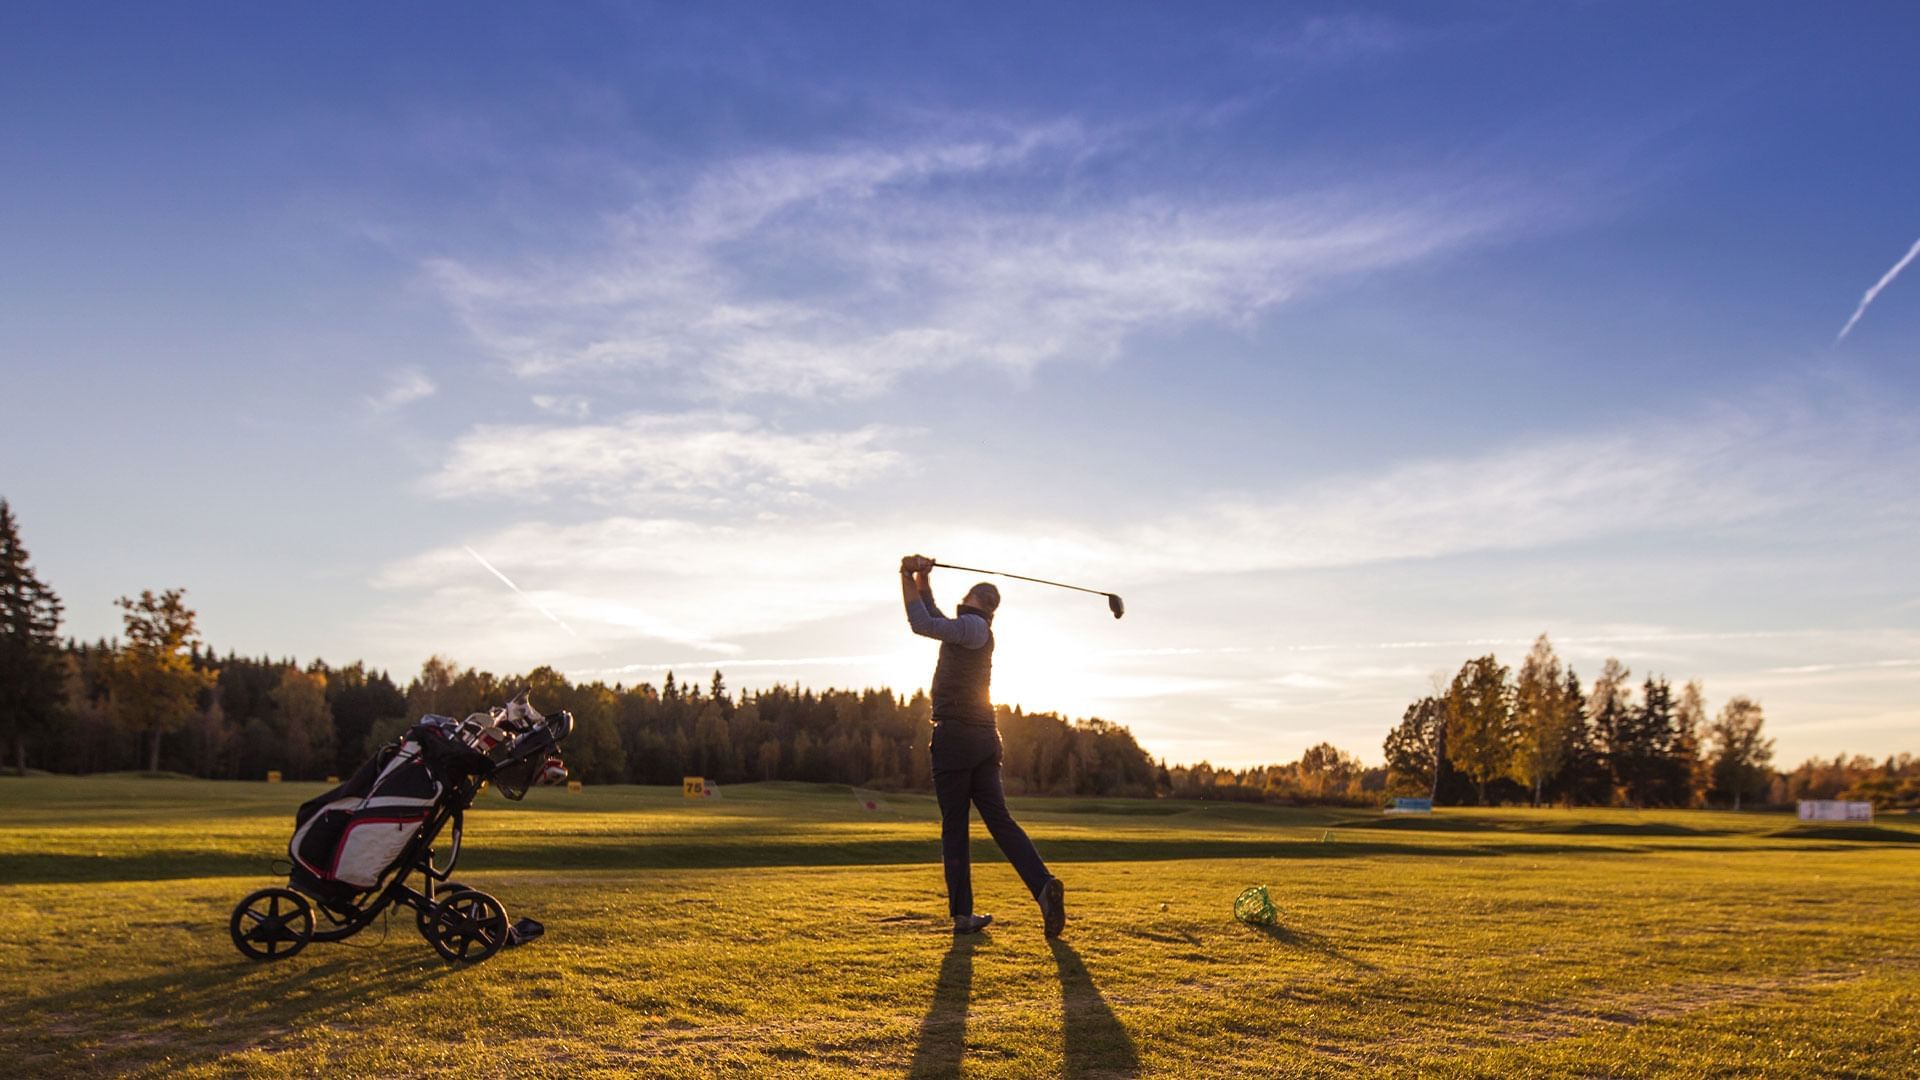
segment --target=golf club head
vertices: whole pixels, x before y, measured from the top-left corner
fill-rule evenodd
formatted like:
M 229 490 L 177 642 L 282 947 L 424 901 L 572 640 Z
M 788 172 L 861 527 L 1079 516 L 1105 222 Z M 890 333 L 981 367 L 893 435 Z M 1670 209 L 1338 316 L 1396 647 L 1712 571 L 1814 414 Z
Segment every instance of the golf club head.
M 1123 601 L 1119 595 L 1109 593 L 1107 596 L 1109 603 L 1109 608 L 1115 618 L 1118 619 L 1122 617 L 1125 610 Z

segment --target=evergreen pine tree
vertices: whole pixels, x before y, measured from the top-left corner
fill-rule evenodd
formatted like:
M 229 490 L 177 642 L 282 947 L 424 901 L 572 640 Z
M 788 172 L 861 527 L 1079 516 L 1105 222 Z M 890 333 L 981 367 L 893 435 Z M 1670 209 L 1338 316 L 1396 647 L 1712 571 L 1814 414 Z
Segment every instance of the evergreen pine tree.
M 1670 758 L 1675 784 L 1675 801 L 1682 806 L 1697 806 L 1703 801 L 1708 781 L 1708 775 L 1702 757 L 1702 746 L 1707 718 L 1703 689 L 1699 680 L 1691 680 L 1685 684 L 1674 718 L 1675 738 Z
M 1637 807 L 1666 802 L 1671 779 L 1672 749 L 1675 737 L 1673 697 L 1671 685 L 1665 677 L 1650 677 L 1644 680 L 1640 705 L 1629 710 L 1622 746 L 1622 770 L 1629 800 Z
M 1571 802 L 1587 804 L 1606 802 L 1610 787 L 1604 759 L 1598 744 L 1594 728 L 1587 714 L 1588 698 L 1575 671 L 1569 666 L 1561 689 L 1563 705 L 1568 711 L 1573 730 L 1570 735 L 1568 760 L 1559 780 L 1560 788 Z
M 18 771 L 25 774 L 28 738 L 49 728 L 60 714 L 66 695 L 66 674 L 58 631 L 63 609 L 57 595 L 40 580 L 29 563 L 29 553 L 21 544 L 17 523 L 9 504 L 0 498 L 0 738 L 4 738 Z
M 1586 714 L 1599 759 L 1605 770 L 1610 788 L 1609 801 L 1616 801 L 1625 797 L 1633 773 L 1631 689 L 1627 681 L 1630 673 L 1617 659 L 1608 658 L 1594 684 L 1587 703 Z

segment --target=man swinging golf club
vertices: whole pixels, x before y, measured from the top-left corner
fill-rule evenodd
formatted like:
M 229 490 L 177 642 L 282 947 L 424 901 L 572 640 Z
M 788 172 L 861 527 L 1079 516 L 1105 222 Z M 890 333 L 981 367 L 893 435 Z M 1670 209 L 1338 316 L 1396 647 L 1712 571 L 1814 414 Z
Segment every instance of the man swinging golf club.
M 934 728 L 931 739 L 932 772 L 942 819 L 942 854 L 950 908 L 956 934 L 978 933 L 993 921 L 993 915 L 973 913 L 969 843 L 969 803 L 977 807 L 986 827 L 1040 905 L 1046 937 L 1058 937 L 1065 924 L 1063 884 L 1049 873 L 1034 845 L 1006 808 L 1001 776 L 1002 746 L 990 698 L 991 663 L 994 646 L 991 623 L 1000 601 L 998 589 L 990 583 L 977 583 L 960 602 L 955 618 L 946 618 L 935 605 L 928 580 L 934 561 L 917 555 L 901 559 L 903 600 L 912 632 L 943 642 L 930 690 Z

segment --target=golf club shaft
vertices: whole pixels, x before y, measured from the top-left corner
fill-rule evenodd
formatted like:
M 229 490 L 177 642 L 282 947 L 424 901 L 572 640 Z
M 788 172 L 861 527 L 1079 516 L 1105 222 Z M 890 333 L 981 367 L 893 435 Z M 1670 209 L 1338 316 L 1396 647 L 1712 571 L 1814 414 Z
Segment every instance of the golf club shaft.
M 1113 594 L 1103 591 L 1042 579 L 1012 573 L 960 566 L 934 561 L 933 566 L 1016 579 L 1099 595 L 1112 596 Z

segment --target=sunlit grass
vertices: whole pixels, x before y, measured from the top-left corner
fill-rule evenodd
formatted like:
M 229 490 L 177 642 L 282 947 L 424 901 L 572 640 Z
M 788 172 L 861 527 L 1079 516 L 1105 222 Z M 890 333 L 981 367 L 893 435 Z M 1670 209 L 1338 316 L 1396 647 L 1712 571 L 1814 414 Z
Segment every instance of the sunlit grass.
M 1015 808 L 1068 885 L 1072 919 L 1063 942 L 1050 948 L 1013 873 L 981 837 L 977 894 L 1003 920 L 987 938 L 959 945 L 946 933 L 931 800 L 897 795 L 872 814 L 842 789 L 773 785 L 729 789 L 719 801 L 686 803 L 675 789 L 543 790 L 512 807 L 487 794 L 471 820 L 461 877 L 548 924 L 547 938 L 469 969 L 448 968 L 402 917 L 343 946 L 317 946 L 271 967 L 245 962 L 225 938 L 227 911 L 282 856 L 292 808 L 316 786 L 52 778 L 0 781 L 0 1051 L 20 1075 L 663 1075 L 712 1074 L 1121 1075 L 1886 1075 L 1920 1075 L 1920 924 L 1910 916 L 1920 831 L 1900 824 L 1861 834 L 1808 835 L 1782 815 L 1508 810 L 1389 820 L 1366 812 L 1210 804 L 1027 800 Z M 1252 883 L 1271 885 L 1282 924 L 1262 931 L 1231 920 L 1233 896 Z

